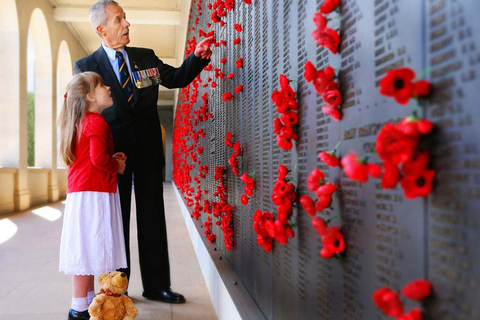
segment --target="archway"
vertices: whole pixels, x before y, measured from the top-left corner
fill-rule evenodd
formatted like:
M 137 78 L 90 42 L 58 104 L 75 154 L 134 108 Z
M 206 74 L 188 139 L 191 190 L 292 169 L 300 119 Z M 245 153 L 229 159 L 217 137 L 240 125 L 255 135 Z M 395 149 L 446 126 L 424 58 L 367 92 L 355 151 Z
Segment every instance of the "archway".
M 33 11 L 30 22 L 29 29 L 29 34 L 31 34 L 35 55 L 34 77 L 35 89 L 35 167 L 52 168 L 54 151 L 53 144 L 53 139 L 54 121 L 53 123 L 52 83 L 53 79 L 52 74 L 52 58 L 50 38 L 47 23 L 43 12 L 38 8 Z
M 57 119 L 63 105 L 64 99 L 65 89 L 68 83 L 73 75 L 71 55 L 66 41 L 62 41 L 59 46 L 56 77 L 57 77 L 57 85 L 56 92 L 57 102 L 56 115 L 55 119 Z M 59 142 L 59 131 L 57 125 L 56 145 L 57 163 L 57 167 L 65 167 L 64 163 L 58 152 Z
M 20 66 L 19 59 L 20 55 L 19 48 L 19 26 L 16 5 L 14 0 L 0 0 L 0 39 L 2 39 L 2 44 L 0 47 L 0 61 L 4 62 L 2 67 L 4 76 L 0 77 L 0 87 L 3 88 L 2 93 L 2 98 L 0 106 L 0 151 L 0 166 L 11 167 L 18 167 L 20 160 L 20 81 L 19 72 Z

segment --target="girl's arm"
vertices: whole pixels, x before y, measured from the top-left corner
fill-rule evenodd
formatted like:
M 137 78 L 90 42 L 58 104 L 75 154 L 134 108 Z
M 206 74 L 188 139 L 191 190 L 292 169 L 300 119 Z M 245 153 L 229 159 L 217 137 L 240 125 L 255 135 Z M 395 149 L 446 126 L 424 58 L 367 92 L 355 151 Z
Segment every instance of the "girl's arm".
M 107 133 L 109 129 L 108 124 L 100 122 L 91 123 L 86 129 L 85 127 L 86 134 L 89 139 L 90 147 L 90 157 L 93 165 L 106 172 L 112 175 L 116 175 L 119 168 L 119 164 L 117 160 L 113 159 L 111 155 L 107 151 Z

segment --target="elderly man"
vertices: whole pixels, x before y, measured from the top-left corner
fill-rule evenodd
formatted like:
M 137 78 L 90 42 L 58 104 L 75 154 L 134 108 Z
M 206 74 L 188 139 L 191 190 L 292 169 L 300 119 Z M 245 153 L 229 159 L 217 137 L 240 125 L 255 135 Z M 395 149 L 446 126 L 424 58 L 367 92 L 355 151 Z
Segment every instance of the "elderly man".
M 127 47 L 130 41 L 129 34 L 129 25 L 124 10 L 117 2 L 110 0 L 102 0 L 95 3 L 90 10 L 90 19 L 93 27 L 103 41 L 100 48 L 92 54 L 75 62 L 75 72 L 92 71 L 99 73 L 103 78 L 106 85 L 110 86 L 114 104 L 111 108 L 106 109 L 102 114 L 109 124 L 113 134 L 115 150 L 124 152 L 127 157 L 125 174 L 119 177 L 119 187 L 128 265 L 126 272 L 130 276 L 129 226 L 132 188 L 132 177 L 134 181 L 136 207 L 139 255 L 144 297 L 170 303 L 184 303 L 186 298 L 170 290 L 170 275 L 163 198 L 162 172 L 165 162 L 163 155 L 162 136 L 157 110 L 158 82 L 168 88 L 178 88 L 187 86 L 209 62 L 211 54 L 210 46 L 214 37 L 207 38 L 198 44 L 194 52 L 177 68 L 164 64 L 151 49 Z

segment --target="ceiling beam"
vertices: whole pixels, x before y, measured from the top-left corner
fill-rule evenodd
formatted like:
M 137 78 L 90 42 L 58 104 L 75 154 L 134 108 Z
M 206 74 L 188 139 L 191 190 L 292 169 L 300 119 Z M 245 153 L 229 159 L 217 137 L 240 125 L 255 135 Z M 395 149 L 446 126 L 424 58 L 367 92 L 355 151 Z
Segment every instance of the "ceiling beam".
M 146 25 L 180 25 L 180 11 L 150 10 L 144 10 L 124 8 L 128 20 L 131 24 Z M 89 22 L 89 8 L 80 6 L 57 6 L 54 10 L 54 18 L 56 21 L 69 22 Z

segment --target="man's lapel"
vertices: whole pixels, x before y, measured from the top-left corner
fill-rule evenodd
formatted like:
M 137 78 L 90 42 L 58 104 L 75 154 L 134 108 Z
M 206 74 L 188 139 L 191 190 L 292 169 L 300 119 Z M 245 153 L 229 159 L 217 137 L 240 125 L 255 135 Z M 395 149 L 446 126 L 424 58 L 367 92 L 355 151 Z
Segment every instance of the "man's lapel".
M 130 69 L 132 73 L 130 76 L 131 76 L 131 80 L 133 85 L 133 88 L 134 96 L 131 102 L 131 105 L 134 106 L 138 100 L 139 93 L 139 89 L 136 86 L 135 81 L 133 77 L 133 73 L 136 71 L 139 71 L 138 63 L 138 59 L 139 57 L 137 56 L 135 51 L 128 47 L 124 47 L 125 51 L 127 52 L 130 65 Z
M 124 104 L 128 105 L 131 109 L 131 105 L 128 103 L 112 67 L 112 66 L 107 56 L 105 51 L 101 45 L 100 48 L 94 53 L 94 57 L 96 61 L 99 72 L 102 76 L 105 84 L 111 87 L 112 97 L 116 97 L 119 99 L 124 99 Z

